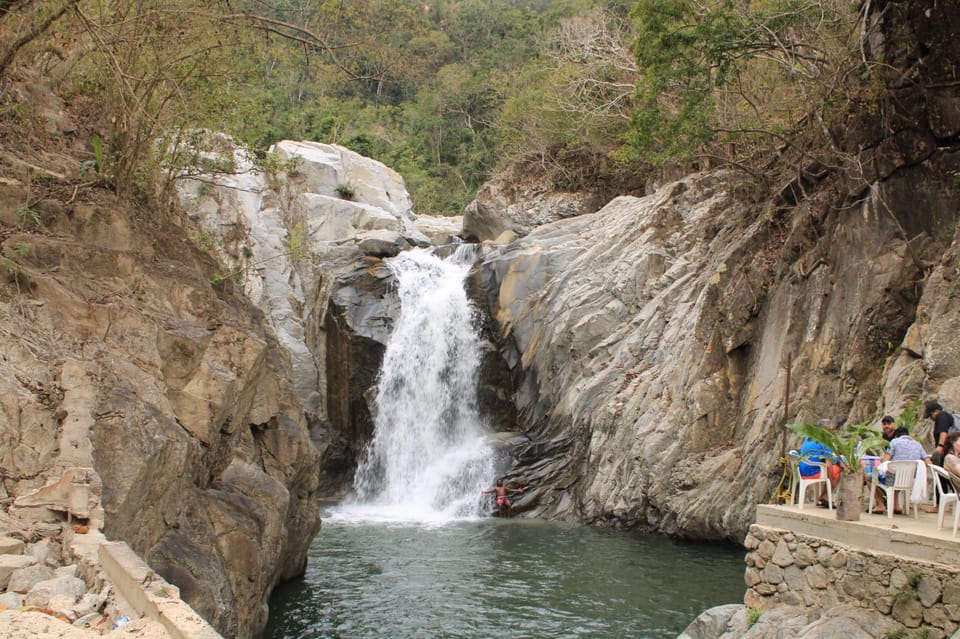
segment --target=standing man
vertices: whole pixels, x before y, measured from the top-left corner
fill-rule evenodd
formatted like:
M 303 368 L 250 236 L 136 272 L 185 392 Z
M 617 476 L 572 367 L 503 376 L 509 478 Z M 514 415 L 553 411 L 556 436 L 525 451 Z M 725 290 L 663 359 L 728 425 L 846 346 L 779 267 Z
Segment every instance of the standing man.
M 934 400 L 927 400 L 924 405 L 924 416 L 934 421 L 933 436 L 934 450 L 931 455 L 932 462 L 938 466 L 942 466 L 945 453 L 945 444 L 947 435 L 953 423 L 953 416 L 943 410 L 942 406 Z
M 924 415 L 934 421 L 933 434 L 934 449 L 931 455 L 931 462 L 935 465 L 943 467 L 945 455 L 949 452 L 946 448 L 946 440 L 950 429 L 953 424 L 953 416 L 944 410 L 940 404 L 933 400 L 927 400 L 924 405 Z M 945 489 L 948 488 L 948 481 L 938 475 L 937 479 Z M 936 494 L 935 501 L 939 498 L 939 494 Z
M 524 488 L 511 488 L 505 485 L 503 479 L 497 479 L 493 488 L 483 490 L 481 494 L 496 494 L 496 503 L 500 516 L 512 517 L 512 503 L 508 495 L 514 493 L 524 493 Z

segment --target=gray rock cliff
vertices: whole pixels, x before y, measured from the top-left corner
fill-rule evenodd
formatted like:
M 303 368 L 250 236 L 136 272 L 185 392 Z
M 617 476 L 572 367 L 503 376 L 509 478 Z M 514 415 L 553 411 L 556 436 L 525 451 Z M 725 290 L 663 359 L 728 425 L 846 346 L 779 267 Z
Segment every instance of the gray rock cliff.
M 538 515 L 640 527 L 686 536 L 741 539 L 753 517 L 753 504 L 773 500 L 783 471 L 779 460 L 785 447 L 797 443 L 784 435 L 783 423 L 831 417 L 846 421 L 867 421 L 900 411 L 912 400 L 939 397 L 946 406 L 960 406 L 956 330 L 960 315 L 954 303 L 958 260 L 955 233 L 960 194 L 956 168 L 959 101 L 938 90 L 950 72 L 940 64 L 929 64 L 904 84 L 895 69 L 884 69 L 891 87 L 884 120 L 853 109 L 835 132 L 850 167 L 828 170 L 812 166 L 771 194 L 755 191 L 741 173 L 721 170 L 691 175 L 642 198 L 618 197 L 595 213 L 549 221 L 506 246 L 489 245 L 483 264 L 493 300 L 493 314 L 507 340 L 501 350 L 517 381 L 516 405 L 531 444 L 517 451 L 516 474 L 535 488 L 522 501 Z M 870 14 L 877 26 L 864 51 L 908 67 L 935 51 L 947 55 L 956 48 L 957 10 L 945 7 L 923 11 L 919 3 L 901 2 Z M 503 203 L 496 214 L 510 220 L 514 210 L 524 211 L 517 221 L 499 226 L 522 229 L 538 213 Z M 923 48 L 901 47 L 905 39 Z
M 128 210 L 103 193 L 96 200 L 78 199 L 40 233 L 12 233 L 3 238 L 3 253 L 16 264 L 18 277 L 3 280 L 0 291 L 0 429 L 3 496 L 12 501 L 10 515 L 30 521 L 66 521 L 67 511 L 56 486 L 80 484 L 88 488 L 84 505 L 70 504 L 69 512 L 114 539 L 126 540 L 160 574 L 180 587 L 183 598 L 227 636 L 253 636 L 266 624 L 267 598 L 275 584 L 304 570 L 308 543 L 318 528 L 318 453 L 309 439 L 306 420 L 292 389 L 290 363 L 273 337 L 261 328 L 259 314 L 244 300 L 215 290 L 209 279 L 210 264 L 177 227 L 149 215 Z M 28 187 L 8 183 L 9 194 Z

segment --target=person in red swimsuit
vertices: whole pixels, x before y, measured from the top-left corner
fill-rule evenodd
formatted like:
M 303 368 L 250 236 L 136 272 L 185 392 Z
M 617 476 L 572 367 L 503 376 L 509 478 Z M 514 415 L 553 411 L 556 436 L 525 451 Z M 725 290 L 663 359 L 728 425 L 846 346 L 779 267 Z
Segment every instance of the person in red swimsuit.
M 515 494 L 524 492 L 523 488 L 514 489 L 504 485 L 503 479 L 497 479 L 494 487 L 489 489 L 483 490 L 481 494 L 495 494 L 498 508 L 500 516 L 510 517 L 512 513 L 512 503 L 507 495 L 513 493 Z

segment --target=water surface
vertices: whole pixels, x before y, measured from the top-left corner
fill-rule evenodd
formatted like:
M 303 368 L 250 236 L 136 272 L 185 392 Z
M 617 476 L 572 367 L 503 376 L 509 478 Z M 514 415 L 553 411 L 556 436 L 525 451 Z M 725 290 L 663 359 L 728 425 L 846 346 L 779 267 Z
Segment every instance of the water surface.
M 458 637 L 463 638 L 674 638 L 705 608 L 726 603 L 742 603 L 745 588 L 743 550 L 731 546 L 683 542 L 629 532 L 526 520 L 479 519 L 434 526 L 341 521 L 329 517 L 311 548 L 306 577 L 281 587 L 271 600 L 271 616 L 265 639 Z

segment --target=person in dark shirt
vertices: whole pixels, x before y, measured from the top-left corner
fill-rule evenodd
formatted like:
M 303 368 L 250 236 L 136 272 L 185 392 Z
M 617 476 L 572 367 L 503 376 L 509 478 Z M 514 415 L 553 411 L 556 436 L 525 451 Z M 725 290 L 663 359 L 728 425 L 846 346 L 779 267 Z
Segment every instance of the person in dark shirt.
M 934 449 L 931 455 L 932 461 L 934 464 L 942 467 L 945 450 L 945 444 L 946 438 L 953 423 L 953 418 L 951 414 L 943 410 L 942 406 L 934 400 L 928 400 L 924 406 L 924 416 L 934 421 L 933 436 Z

